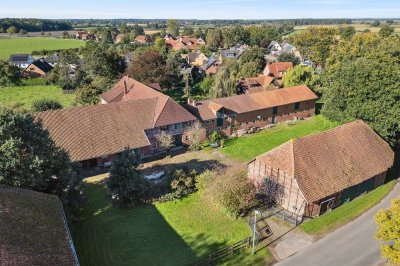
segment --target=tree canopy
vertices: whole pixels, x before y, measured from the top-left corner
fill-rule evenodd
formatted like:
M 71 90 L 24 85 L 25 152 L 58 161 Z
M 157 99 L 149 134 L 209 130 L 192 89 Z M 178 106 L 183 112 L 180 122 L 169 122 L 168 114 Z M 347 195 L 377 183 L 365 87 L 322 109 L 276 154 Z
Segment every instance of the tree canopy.
M 382 256 L 390 261 L 394 265 L 400 265 L 400 198 L 398 199 L 392 200 L 390 208 L 381 210 L 376 214 L 375 219 L 378 228 L 376 233 L 376 237 L 380 240 L 384 242 L 381 246 L 381 250 Z
M 0 87 L 13 86 L 19 85 L 20 81 L 21 73 L 20 75 L 20 70 L 18 67 L 14 66 L 3 60 L 0 60 Z
M 292 69 L 288 70 L 284 77 L 283 78 L 283 83 L 285 87 L 291 87 L 301 85 L 306 85 L 310 87 L 314 78 L 316 75 L 313 68 L 309 66 L 305 66 L 299 65 Z
M 291 43 L 298 48 L 303 55 L 310 59 L 316 64 L 325 65 L 327 59 L 330 55 L 330 51 L 332 46 L 336 44 L 336 40 L 335 37 L 337 33 L 337 29 L 332 27 L 310 27 L 309 29 L 299 34 L 295 35 L 291 38 Z
M 57 147 L 47 132 L 40 123 L 35 123 L 34 118 L 31 114 L 23 113 L 10 109 L 0 108 L 0 184 L 24 188 L 42 192 L 59 196 L 62 202 L 69 208 L 76 208 L 81 202 L 81 182 L 75 173 L 74 168 L 67 153 L 63 150 Z
M 398 144 L 400 128 L 400 86 L 400 62 L 399 58 L 400 44 L 400 39 L 394 36 L 388 39 L 367 33 L 359 36 L 354 36 L 350 42 L 340 42 L 338 46 L 333 52 L 322 77 L 322 83 L 326 88 L 323 97 L 325 103 L 322 113 L 331 119 L 344 122 L 356 119 L 361 119 L 365 121 L 376 130 L 379 134 L 393 145 Z

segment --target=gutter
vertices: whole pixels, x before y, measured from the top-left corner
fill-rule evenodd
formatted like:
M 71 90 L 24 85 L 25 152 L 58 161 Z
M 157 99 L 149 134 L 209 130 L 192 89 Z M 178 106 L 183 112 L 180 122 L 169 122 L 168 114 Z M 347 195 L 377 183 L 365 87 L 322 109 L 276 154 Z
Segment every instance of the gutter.
M 76 250 L 74 246 L 72 238 L 67 221 L 64 209 L 60 199 L 59 198 L 59 203 L 61 207 L 63 220 L 64 222 L 64 226 L 67 232 L 67 235 L 69 242 L 71 248 L 73 253 L 75 262 L 75 266 L 80 266 L 80 265 Z

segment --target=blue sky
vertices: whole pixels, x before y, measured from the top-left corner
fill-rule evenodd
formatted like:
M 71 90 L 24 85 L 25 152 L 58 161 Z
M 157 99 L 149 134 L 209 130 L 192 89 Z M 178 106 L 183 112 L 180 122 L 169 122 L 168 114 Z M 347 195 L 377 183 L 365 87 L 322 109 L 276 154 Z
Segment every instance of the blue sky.
M 28 0 L 0 0 L 0 17 L 27 17 L 50 18 L 171 18 L 186 19 L 190 18 L 197 19 L 268 19 L 291 18 L 392 18 L 400 17 L 400 0 L 273 0 L 67 0 L 42 0 L 38 1 Z

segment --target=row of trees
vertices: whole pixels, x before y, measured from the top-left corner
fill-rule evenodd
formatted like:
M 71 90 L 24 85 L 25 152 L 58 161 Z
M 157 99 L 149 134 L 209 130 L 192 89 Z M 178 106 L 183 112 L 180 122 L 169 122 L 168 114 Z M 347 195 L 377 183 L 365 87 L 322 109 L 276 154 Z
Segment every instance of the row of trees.
M 293 27 L 289 27 L 285 25 L 281 26 L 264 26 L 260 27 L 256 26 L 252 26 L 244 28 L 243 26 L 234 26 L 224 29 L 219 28 L 215 29 L 208 30 L 206 35 L 206 39 L 209 47 L 213 49 L 217 49 L 223 47 L 230 47 L 238 43 L 251 45 L 252 46 L 257 46 L 265 48 L 269 45 L 271 41 L 276 40 L 280 40 L 282 36 L 293 30 Z
M 12 33 L 20 32 L 22 30 L 29 32 L 52 31 L 72 30 L 72 24 L 68 22 L 63 21 L 49 20 L 42 19 L 20 18 L 2 18 L 0 21 L 0 27 L 3 31 L 0 30 L 0 32 L 6 32 L 6 30 L 12 28 L 16 31 Z

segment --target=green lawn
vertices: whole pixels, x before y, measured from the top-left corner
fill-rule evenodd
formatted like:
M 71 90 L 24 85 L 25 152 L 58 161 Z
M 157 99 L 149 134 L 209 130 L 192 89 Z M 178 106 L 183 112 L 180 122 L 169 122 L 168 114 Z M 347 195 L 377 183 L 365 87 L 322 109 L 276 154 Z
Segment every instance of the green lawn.
M 31 53 L 32 51 L 45 50 L 56 50 L 73 48 L 77 48 L 83 46 L 84 42 L 80 40 L 61 39 L 40 37 L 22 38 L 15 37 L 17 38 L 4 39 L 0 39 L 0 59 L 8 59 L 11 54 L 24 53 Z
M 141 206 L 130 209 L 120 209 L 112 207 L 101 180 L 104 176 L 86 179 L 85 192 L 86 202 L 79 214 L 81 221 L 73 222 L 73 230 L 74 242 L 77 248 L 79 258 L 82 265 L 185 265 L 195 261 L 204 255 L 216 249 L 240 240 L 251 234 L 245 219 L 239 220 L 234 220 L 218 210 L 213 208 L 208 204 L 196 193 L 180 201 Z M 271 257 L 266 248 L 253 257 L 246 256 L 233 258 L 231 263 L 243 262 L 251 264 L 264 263 Z
M 365 195 L 359 197 L 350 202 L 343 205 L 337 208 L 332 211 L 321 216 L 317 218 L 307 221 L 300 225 L 300 228 L 307 233 L 310 234 L 320 235 L 332 231 L 341 226 L 353 220 L 374 206 L 382 200 L 392 189 L 394 185 L 393 181 L 379 187 Z
M 10 87 L 0 88 L 0 104 L 5 105 L 13 105 L 22 104 L 23 108 L 30 109 L 33 102 L 38 99 L 48 98 L 49 99 L 54 99 L 58 101 L 65 107 L 70 107 L 74 103 L 75 99 L 75 94 L 63 94 L 60 87 L 54 86 L 22 86 L 20 87 Z
M 264 153 L 292 139 L 323 131 L 334 127 L 338 125 L 338 123 L 330 121 L 320 115 L 319 115 L 309 120 L 301 121 L 293 125 L 280 124 L 271 129 L 264 130 L 248 137 L 231 139 L 225 142 L 225 147 L 220 150 L 231 158 L 238 159 L 242 161 L 248 161 L 259 155 Z

